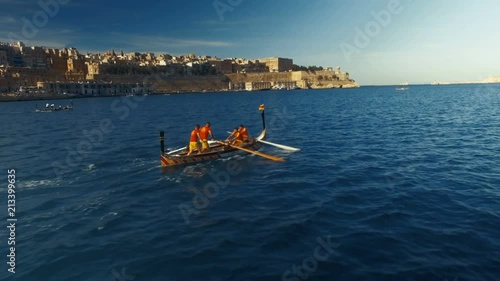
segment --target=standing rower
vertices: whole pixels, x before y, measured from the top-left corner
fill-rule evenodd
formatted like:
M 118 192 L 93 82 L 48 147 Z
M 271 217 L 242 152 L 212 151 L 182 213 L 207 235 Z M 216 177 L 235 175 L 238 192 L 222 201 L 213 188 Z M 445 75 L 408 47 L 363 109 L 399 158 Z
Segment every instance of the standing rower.
M 214 138 L 210 125 L 210 122 L 207 122 L 205 126 L 201 128 L 199 133 L 201 141 L 202 147 L 202 152 L 206 150 L 208 150 L 209 146 L 208 142 L 208 138 L 209 134 L 213 142 Z
M 190 137 L 189 151 L 187 155 L 190 156 L 193 151 L 198 150 L 198 155 L 200 152 L 200 147 L 199 149 L 198 139 L 201 139 L 199 133 L 200 125 L 199 127 L 198 123 L 192 131 Z

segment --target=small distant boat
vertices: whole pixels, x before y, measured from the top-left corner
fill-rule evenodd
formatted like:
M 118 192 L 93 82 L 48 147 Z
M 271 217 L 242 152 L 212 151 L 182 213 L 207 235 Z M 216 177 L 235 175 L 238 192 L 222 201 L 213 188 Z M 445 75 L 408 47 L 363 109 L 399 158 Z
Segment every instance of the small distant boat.
M 407 81 L 402 83 L 399 85 L 403 87 L 396 88 L 396 91 L 405 91 L 409 90 L 409 87 L 406 87 L 410 85 L 409 84 Z
M 71 100 L 71 105 L 61 106 L 62 105 L 56 106 L 53 104 L 49 105 L 48 103 L 45 108 L 39 109 L 36 104 L 36 112 L 49 112 L 64 111 L 68 111 L 73 110 L 73 103 Z

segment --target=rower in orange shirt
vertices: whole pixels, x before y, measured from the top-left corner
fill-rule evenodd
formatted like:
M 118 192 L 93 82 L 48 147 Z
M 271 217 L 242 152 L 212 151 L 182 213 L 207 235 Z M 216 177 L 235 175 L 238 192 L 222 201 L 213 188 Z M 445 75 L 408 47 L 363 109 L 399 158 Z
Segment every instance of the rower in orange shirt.
M 200 152 L 200 147 L 199 149 L 198 139 L 201 139 L 199 133 L 200 126 L 197 124 L 191 133 L 190 138 L 189 151 L 187 155 L 190 156 L 193 151 L 198 150 L 198 155 Z
M 239 131 L 237 127 L 235 127 L 233 131 L 228 137 L 226 140 L 227 142 L 228 140 L 231 145 L 242 146 L 243 144 L 243 136 Z
M 245 137 L 244 136 L 236 126 L 233 131 L 229 137 L 227 137 L 227 142 L 228 140 L 230 144 L 238 146 L 243 146 Z M 248 139 L 248 134 L 247 137 Z
M 242 141 L 244 142 L 248 142 L 248 138 L 249 138 L 247 127 L 246 129 L 243 125 L 240 125 L 238 132 L 242 135 Z
M 208 149 L 209 147 L 208 140 L 208 136 L 210 135 L 212 140 L 214 140 L 214 135 L 213 137 L 212 131 L 210 126 L 210 122 L 207 122 L 205 126 L 200 129 L 199 133 L 201 141 L 202 147 L 202 152 Z

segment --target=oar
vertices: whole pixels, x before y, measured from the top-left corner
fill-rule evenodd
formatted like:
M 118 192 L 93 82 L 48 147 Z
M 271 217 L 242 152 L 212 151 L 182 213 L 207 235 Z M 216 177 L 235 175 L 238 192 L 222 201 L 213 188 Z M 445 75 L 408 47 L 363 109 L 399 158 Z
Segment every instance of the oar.
M 285 162 L 286 161 L 282 158 L 270 155 L 260 152 L 244 148 L 240 147 L 225 143 L 221 141 L 216 141 L 219 143 L 224 145 L 228 145 L 233 148 L 237 149 L 253 154 L 269 159 L 275 161 L 281 162 Z
M 274 143 L 262 140 L 257 139 L 257 141 L 262 143 L 277 147 L 285 150 L 292 151 L 300 151 L 300 149 L 284 145 Z
M 292 151 L 301 151 L 299 150 L 301 149 L 279 144 L 266 141 L 257 139 L 257 141 L 261 142 L 262 143 L 277 147 L 285 150 Z M 229 134 L 233 133 L 228 131 L 227 133 Z

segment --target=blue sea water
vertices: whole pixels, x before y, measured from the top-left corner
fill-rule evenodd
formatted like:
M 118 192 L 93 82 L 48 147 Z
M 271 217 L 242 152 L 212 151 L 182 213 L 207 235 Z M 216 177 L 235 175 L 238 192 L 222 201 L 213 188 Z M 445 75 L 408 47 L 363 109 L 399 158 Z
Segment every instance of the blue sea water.
M 95 98 L 74 100 L 75 110 L 70 112 L 34 113 L 35 104 L 42 106 L 45 102 L 0 103 L 0 152 L 3 176 L 0 185 L 0 248 L 1 280 L 134 280 L 138 281 L 167 280 L 427 280 L 500 280 L 500 85 L 463 85 L 459 86 L 411 86 L 409 91 L 399 92 L 393 87 L 368 87 L 340 90 L 189 94 L 127 98 Z M 158 131 L 165 130 L 167 148 L 185 146 L 194 124 L 210 121 L 216 138 L 223 139 L 231 128 L 243 123 L 255 137 L 261 129 L 259 104 L 265 104 L 269 141 L 301 148 L 300 152 L 288 152 L 267 145 L 260 151 L 285 158 L 285 164 L 244 154 L 169 171 L 160 168 Z M 7 169 L 16 169 L 16 274 L 7 272 Z

